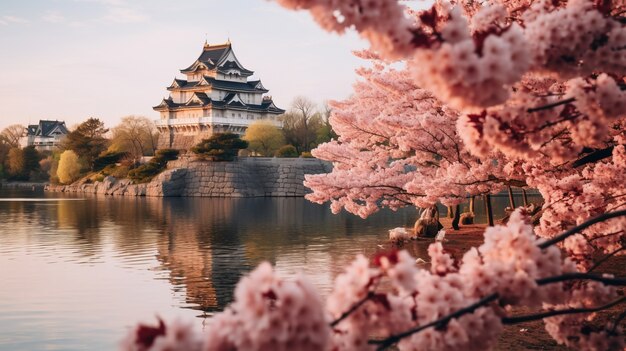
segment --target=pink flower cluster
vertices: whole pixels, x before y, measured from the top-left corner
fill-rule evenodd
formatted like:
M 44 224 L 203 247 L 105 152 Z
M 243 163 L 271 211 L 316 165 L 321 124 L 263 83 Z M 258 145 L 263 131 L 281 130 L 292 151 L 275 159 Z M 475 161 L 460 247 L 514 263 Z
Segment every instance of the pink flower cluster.
M 370 339 L 386 340 L 417 326 L 434 326 L 396 339 L 398 350 L 489 350 L 495 345 L 509 306 L 543 307 L 547 310 L 601 306 L 616 296 L 616 289 L 596 282 L 555 282 L 539 285 L 538 280 L 576 271 L 569 259 L 562 260 L 560 252 L 554 245 L 542 250 L 527 217 L 519 210 L 513 213 L 507 225 L 488 228 L 482 245 L 467 252 L 459 263 L 444 249 L 441 243 L 432 244 L 428 249 L 432 264 L 431 270 L 419 269 L 407 251 L 395 251 L 378 256 L 372 262 L 360 255 L 336 278 L 333 290 L 324 305 L 310 284 L 302 277 L 292 281 L 279 280 L 274 274 L 269 264 L 263 263 L 247 277 L 242 278 L 236 289 L 234 303 L 211 320 L 208 333 L 196 335 L 190 326 L 177 323 L 162 323 L 157 327 L 140 326 L 131 331 L 122 346 L 122 350 L 150 351 L 155 350 L 223 351 L 234 350 L 374 350 L 378 345 Z M 593 317 L 590 313 L 546 318 L 546 328 L 558 342 L 585 349 L 604 350 L 624 348 L 625 344 L 620 328 L 598 327 L 590 334 L 586 329 L 586 321 Z M 485 300 L 472 309 L 451 317 L 454 313 Z
M 525 49 L 533 55 L 534 69 L 556 73 L 564 78 L 590 75 L 595 72 L 604 72 L 622 75 L 626 73 L 626 52 L 623 48 L 626 44 L 626 28 L 612 17 L 602 13 L 594 8 L 594 2 L 587 0 L 569 0 L 564 8 L 554 8 L 549 1 L 538 1 L 524 18 L 526 25 L 525 33 L 527 45 Z
M 488 156 L 499 163 L 485 162 L 469 154 L 464 148 L 453 121 L 457 118 L 458 113 L 443 105 L 428 92 L 416 86 L 404 70 L 390 69 L 376 60 L 373 69 L 361 69 L 359 73 L 365 81 L 355 84 L 355 95 L 348 100 L 332 103 L 333 111 L 331 122 L 340 139 L 321 145 L 313 151 L 314 156 L 333 162 L 333 170 L 330 174 L 307 175 L 305 185 L 314 190 L 306 199 L 320 203 L 330 201 L 333 212 L 338 212 L 343 208 L 362 217 L 366 217 L 383 206 L 397 208 L 412 204 L 423 207 L 431 206 L 439 201 L 451 205 L 464 201 L 468 193 L 474 195 L 498 191 L 510 180 L 521 180 L 520 174 L 497 154 L 491 152 Z
M 493 106 L 505 102 L 509 96 L 509 86 L 517 82 L 531 65 L 530 56 L 525 47 L 526 43 L 523 30 L 516 24 L 509 25 L 504 20 L 506 12 L 502 6 L 496 5 L 479 10 L 473 21 L 474 32 L 470 34 L 470 27 L 458 8 L 449 9 L 449 20 L 442 26 L 441 33 L 444 42 L 438 47 L 417 49 L 410 62 L 410 67 L 414 78 L 419 85 L 429 90 L 451 107 L 459 109 Z
M 280 4 L 287 8 L 295 10 L 309 10 L 314 18 L 321 27 L 329 31 L 342 33 L 349 28 L 355 28 L 365 39 L 369 40 L 374 50 L 383 52 L 392 57 L 402 57 L 411 51 L 412 47 L 411 43 L 412 37 L 410 30 L 414 24 L 404 15 L 405 7 L 397 1 L 377 0 L 370 0 L 365 3 L 360 0 L 346 0 L 342 1 L 330 0 L 275 0 Z

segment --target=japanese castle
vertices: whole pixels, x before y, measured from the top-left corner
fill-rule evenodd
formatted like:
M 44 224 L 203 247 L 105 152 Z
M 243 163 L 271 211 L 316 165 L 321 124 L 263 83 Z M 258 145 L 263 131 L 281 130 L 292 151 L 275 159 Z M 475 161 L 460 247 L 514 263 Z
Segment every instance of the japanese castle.
M 243 134 L 250 124 L 258 120 L 266 120 L 278 127 L 283 127 L 277 116 L 286 112 L 274 104 L 271 97 L 265 95 L 268 91 L 259 80 L 247 80 L 254 72 L 244 68 L 237 58 L 230 42 L 224 44 L 214 45 L 204 44 L 203 50 L 199 58 L 188 67 L 180 71 L 187 79 L 175 79 L 167 89 L 170 93 L 154 110 L 160 112 L 160 119 L 155 122 L 161 135 L 159 147 L 171 147 L 181 149 L 187 149 L 214 133 L 229 132 Z

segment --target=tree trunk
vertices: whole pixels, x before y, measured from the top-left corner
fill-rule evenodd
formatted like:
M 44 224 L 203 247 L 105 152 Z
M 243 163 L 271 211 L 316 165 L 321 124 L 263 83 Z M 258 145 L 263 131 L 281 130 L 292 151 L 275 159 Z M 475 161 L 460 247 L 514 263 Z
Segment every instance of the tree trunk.
M 470 198 L 469 207 L 469 211 L 470 213 L 474 213 L 475 207 L 475 196 L 472 195 Z
M 452 206 L 447 206 L 447 218 L 453 218 L 453 215 Z
M 525 189 L 522 188 L 522 196 L 523 200 L 523 204 L 526 208 L 529 205 L 528 202 L 527 194 Z
M 459 225 L 461 208 L 460 204 L 457 204 L 455 207 L 454 218 L 452 222 L 452 225 L 455 230 L 459 230 L 460 229 Z
M 511 209 L 514 210 L 516 208 L 515 203 L 511 186 L 508 186 L 508 193 L 510 205 Z
M 491 205 L 491 198 L 490 194 L 486 194 L 488 195 L 484 195 L 485 206 L 485 210 L 487 217 L 488 222 L 488 226 L 492 226 L 494 225 L 492 208 Z

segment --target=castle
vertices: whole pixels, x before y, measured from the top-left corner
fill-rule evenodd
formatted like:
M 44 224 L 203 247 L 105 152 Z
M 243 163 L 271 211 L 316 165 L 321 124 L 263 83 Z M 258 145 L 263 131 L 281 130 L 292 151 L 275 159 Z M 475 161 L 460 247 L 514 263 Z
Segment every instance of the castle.
M 155 122 L 160 135 L 159 147 L 166 148 L 188 149 L 213 133 L 228 132 L 243 134 L 250 124 L 258 120 L 266 120 L 278 127 L 282 127 L 282 123 L 277 117 L 285 112 L 274 104 L 271 97 L 265 95 L 268 91 L 259 80 L 249 81 L 248 79 L 254 72 L 244 68 L 237 58 L 229 40 L 226 44 L 216 45 L 204 44 L 203 51 L 194 63 L 180 71 L 187 79 L 175 79 L 167 89 L 170 93 L 154 110 L 160 112 L 160 119 Z

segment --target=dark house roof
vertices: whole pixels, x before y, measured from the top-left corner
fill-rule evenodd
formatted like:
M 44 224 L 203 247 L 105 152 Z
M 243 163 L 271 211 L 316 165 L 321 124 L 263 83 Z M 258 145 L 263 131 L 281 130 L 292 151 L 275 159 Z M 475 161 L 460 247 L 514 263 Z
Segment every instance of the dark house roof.
M 69 133 L 64 121 L 40 120 L 38 125 L 29 125 L 27 128 L 27 135 L 32 136 L 53 137 L 52 132 L 56 131 L 60 134 L 65 135 Z

